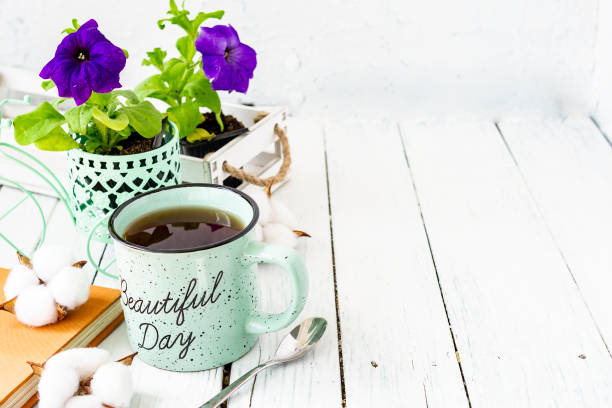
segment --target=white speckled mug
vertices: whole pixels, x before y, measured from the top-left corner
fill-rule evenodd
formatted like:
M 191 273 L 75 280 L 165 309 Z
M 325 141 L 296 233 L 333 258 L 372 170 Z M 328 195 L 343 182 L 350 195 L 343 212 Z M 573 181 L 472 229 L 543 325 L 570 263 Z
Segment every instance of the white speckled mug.
M 210 369 L 234 361 L 251 349 L 260 334 L 277 331 L 290 325 L 302 310 L 306 300 L 308 287 L 305 266 L 300 255 L 294 249 L 257 242 L 253 230 L 258 218 L 258 209 L 254 201 L 244 193 L 224 186 L 205 184 L 186 184 L 159 189 L 136 197 L 123 204 L 114 212 L 109 221 L 109 230 L 114 242 L 120 281 L 121 300 L 125 316 L 130 344 L 142 360 L 156 367 L 176 371 L 194 371 Z M 146 214 L 178 206 L 200 206 L 220 209 L 240 219 L 246 227 L 237 234 L 225 240 L 194 249 L 155 250 L 133 244 L 123 238 L 125 231 L 134 220 Z M 293 296 L 285 313 L 273 314 L 258 311 L 256 264 L 263 262 L 272 263 L 282 267 L 289 272 L 293 283 Z

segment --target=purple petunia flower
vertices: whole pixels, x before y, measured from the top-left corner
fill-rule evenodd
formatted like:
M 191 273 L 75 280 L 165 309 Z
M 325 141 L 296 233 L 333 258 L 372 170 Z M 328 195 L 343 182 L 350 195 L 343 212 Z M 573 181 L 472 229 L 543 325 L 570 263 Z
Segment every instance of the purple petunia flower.
M 236 91 L 244 93 L 248 90 L 249 81 L 253 76 L 253 72 L 257 64 L 256 53 L 251 47 L 240 42 L 237 32 L 232 26 L 218 25 L 212 28 L 202 27 L 199 37 L 195 40 L 195 47 L 202 55 L 202 66 L 206 77 L 212 80 L 211 85 L 214 90 Z
M 44 79 L 52 79 L 58 89 L 59 97 L 73 97 L 77 105 L 80 105 L 88 100 L 92 92 L 105 93 L 121 87 L 119 80 L 119 74 L 126 65 L 126 57 L 122 49 L 113 44 L 99 31 L 97 22 L 91 19 L 80 27 L 76 32 L 67 35 L 58 46 L 53 59 L 47 63 L 39 75 Z

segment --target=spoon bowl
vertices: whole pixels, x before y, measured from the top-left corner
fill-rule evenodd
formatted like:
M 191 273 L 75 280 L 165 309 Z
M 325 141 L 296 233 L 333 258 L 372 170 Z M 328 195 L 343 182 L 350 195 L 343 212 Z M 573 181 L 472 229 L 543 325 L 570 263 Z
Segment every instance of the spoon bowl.
M 297 326 L 292 329 L 283 339 L 279 345 L 276 352 L 274 361 L 281 363 L 292 361 L 300 358 L 311 350 L 318 342 L 326 330 L 327 322 L 324 318 L 317 317 L 307 319 Z

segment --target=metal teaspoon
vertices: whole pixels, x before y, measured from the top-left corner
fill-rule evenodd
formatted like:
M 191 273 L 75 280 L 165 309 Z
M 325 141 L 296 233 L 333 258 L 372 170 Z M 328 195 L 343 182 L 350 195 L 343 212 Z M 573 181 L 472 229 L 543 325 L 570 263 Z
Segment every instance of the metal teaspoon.
M 304 356 L 315 346 L 322 336 L 325 331 L 328 322 L 322 318 L 315 317 L 307 319 L 297 326 L 292 329 L 290 333 L 286 335 L 278 346 L 274 359 L 256 366 L 222 390 L 218 394 L 199 408 L 215 408 L 221 405 L 230 395 L 244 384 L 251 378 L 264 369 L 296 360 Z

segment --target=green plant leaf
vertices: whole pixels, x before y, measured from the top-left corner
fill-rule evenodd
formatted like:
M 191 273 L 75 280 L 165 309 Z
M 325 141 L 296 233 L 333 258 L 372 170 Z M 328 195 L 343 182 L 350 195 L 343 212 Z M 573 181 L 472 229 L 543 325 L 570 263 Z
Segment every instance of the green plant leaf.
M 146 66 L 153 65 L 162 72 L 164 68 L 164 60 L 167 54 L 168 53 L 157 46 L 153 51 L 147 52 L 148 59 L 144 59 L 142 62 L 142 65 Z
M 82 134 L 86 134 L 88 125 L 91 119 L 93 114 L 93 109 L 91 105 L 84 104 L 68 110 L 65 114 L 65 118 L 71 130 L 76 133 Z
M 183 11 L 178 11 L 173 13 L 171 11 L 167 14 L 174 14 L 174 16 L 170 18 L 160 19 L 157 23 L 159 28 L 163 30 L 165 27 L 165 22 L 169 22 L 182 28 L 189 34 L 191 34 L 192 27 L 191 22 L 188 17 L 189 12 L 185 10 L 181 10 Z
M 168 117 L 171 121 L 175 123 L 179 129 L 179 136 L 181 139 L 193 133 L 197 126 L 202 120 L 198 105 L 193 102 L 186 102 L 178 106 L 169 108 L 167 111 Z
M 215 117 L 218 124 L 219 124 L 220 130 L 222 133 L 224 130 L 224 124 L 221 116 L 221 112 L 215 112 Z
M 110 93 L 100 93 L 92 92 L 91 96 L 87 102 L 92 104 L 101 106 L 105 106 L 109 105 L 112 101 L 113 97 L 113 94 L 109 92 Z
M 88 152 L 92 153 L 96 152 L 101 145 L 101 142 L 97 139 L 88 139 L 85 144 L 85 148 Z
M 197 37 L 197 32 L 201 24 L 206 20 L 210 18 L 221 19 L 224 15 L 224 11 L 222 10 L 218 10 L 210 13 L 200 12 L 199 12 L 192 22 L 193 28 L 195 31 Z
M 122 49 L 123 52 L 127 60 L 129 57 L 129 53 L 126 49 Z
M 161 74 L 156 74 L 144 80 L 138 84 L 134 90 L 137 96 L 142 100 L 154 93 L 159 92 L 165 92 L 169 89 L 161 78 Z
M 176 47 L 183 58 L 187 61 L 192 61 L 196 51 L 193 39 L 189 36 L 185 36 L 178 39 L 176 43 Z
M 161 74 L 161 79 L 167 82 L 172 85 L 178 82 L 182 77 L 187 66 L 187 63 L 177 58 L 173 58 L 164 63 L 164 68 Z
M 70 27 L 65 29 L 60 33 L 64 33 L 69 34 L 75 32 L 80 28 L 80 24 L 78 24 L 78 21 L 75 17 L 74 19 L 73 17 L 72 22 L 73 27 Z
M 16 141 L 21 145 L 28 145 L 48 135 L 56 128 L 65 123 L 65 119 L 49 102 L 44 102 L 34 110 L 26 114 L 17 116 L 14 120 L 14 132 Z
M 141 100 L 137 93 L 131 90 L 123 89 L 118 89 L 111 92 L 114 96 L 120 96 L 124 97 L 132 104 L 136 104 L 140 102 L 141 102 Z
M 217 92 L 213 90 L 209 80 L 206 77 L 202 71 L 199 71 L 192 76 L 183 89 L 183 95 L 192 98 L 194 98 L 198 105 L 209 109 L 215 113 L 221 113 L 221 103 Z
M 156 136 L 161 131 L 163 115 L 148 101 L 144 101 L 137 104 L 123 107 L 118 110 L 118 112 L 127 114 L 129 121 L 129 125 L 142 136 L 146 138 L 150 138 Z
M 41 85 L 44 90 L 47 91 L 55 87 L 56 86 L 54 82 L 51 80 L 44 80 L 46 81 L 42 81 Z
M 206 140 L 210 141 L 211 140 L 215 137 L 215 133 L 210 133 L 204 129 L 200 128 L 196 128 L 191 134 L 187 136 L 186 140 L 191 143 L 202 140 Z
M 129 126 L 128 126 L 122 130 L 117 132 L 118 133 L 123 136 L 124 139 L 130 136 L 132 132 L 132 128 Z
M 56 108 L 61 104 L 71 98 L 62 97 L 58 97 L 60 98 L 56 98 L 53 102 L 52 100 L 51 105 L 55 108 Z
M 92 137 L 93 136 L 99 140 L 102 141 L 102 139 L 106 139 L 107 137 L 108 132 L 108 128 L 101 122 L 97 120 L 94 120 L 95 128 L 96 132 L 88 132 L 88 137 Z
M 120 113 L 114 118 L 110 118 L 107 114 L 96 107 L 93 107 L 93 117 L 98 121 L 107 127 L 113 130 L 119 131 L 123 129 L 128 126 L 129 122 L 128 116 L 124 113 Z
M 63 151 L 72 149 L 80 147 L 78 143 L 69 136 L 62 128 L 58 126 L 45 136 L 39 139 L 34 142 L 35 146 L 41 150 L 50 151 Z

